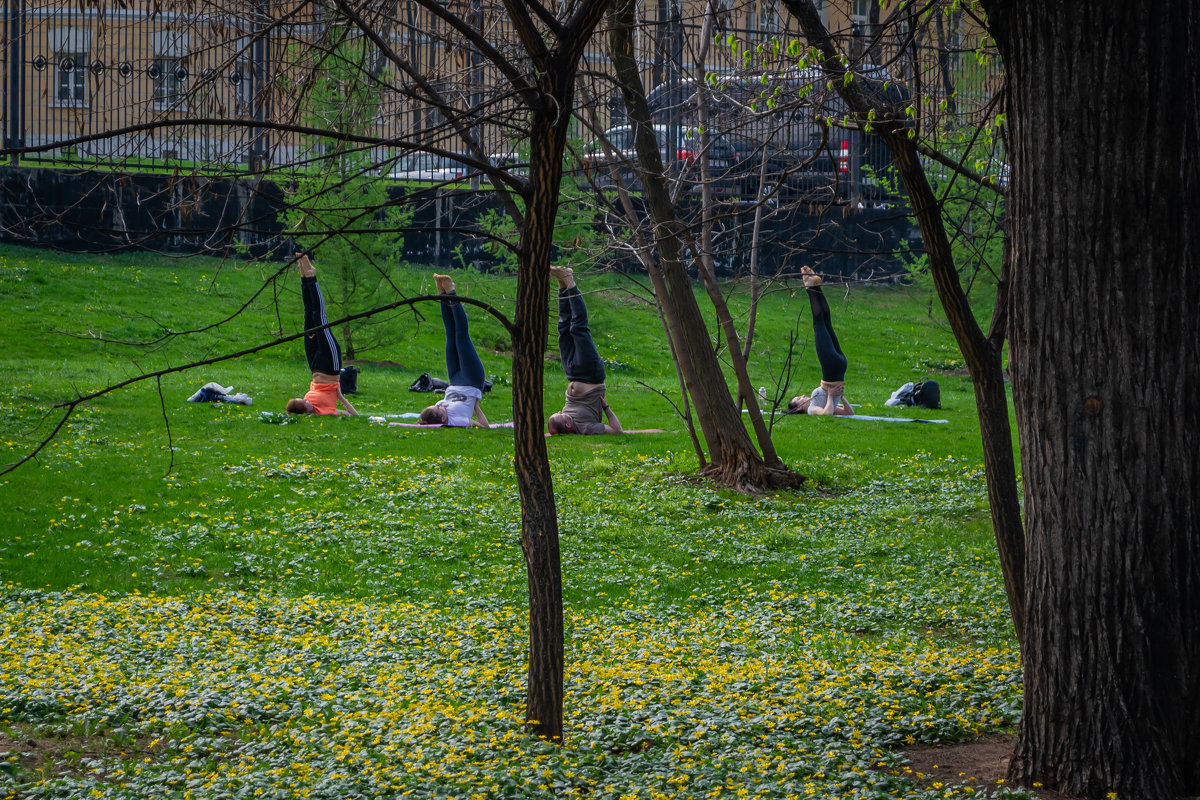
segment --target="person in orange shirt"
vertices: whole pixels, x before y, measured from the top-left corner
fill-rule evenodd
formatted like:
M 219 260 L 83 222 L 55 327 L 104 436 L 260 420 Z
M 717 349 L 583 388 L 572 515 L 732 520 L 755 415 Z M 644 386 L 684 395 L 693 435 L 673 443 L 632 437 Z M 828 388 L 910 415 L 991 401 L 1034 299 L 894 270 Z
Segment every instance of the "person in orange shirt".
M 340 347 L 330 328 L 325 327 L 320 330 L 307 333 L 304 338 L 305 350 L 312 376 L 309 391 L 301 398 L 292 398 L 287 402 L 286 411 L 292 414 L 306 414 L 358 416 L 358 412 L 342 393 L 340 383 Z M 315 268 L 306 254 L 297 252 L 297 264 L 301 277 L 305 316 L 304 326 L 306 331 L 327 325 L 324 300 L 315 276 Z M 339 402 L 344 406 L 344 410 L 337 407 Z

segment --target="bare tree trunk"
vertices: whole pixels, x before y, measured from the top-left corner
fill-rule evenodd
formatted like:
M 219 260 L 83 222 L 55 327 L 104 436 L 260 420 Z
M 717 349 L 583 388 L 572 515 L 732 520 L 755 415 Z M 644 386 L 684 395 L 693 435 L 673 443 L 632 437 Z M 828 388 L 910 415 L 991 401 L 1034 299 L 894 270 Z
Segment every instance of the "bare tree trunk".
M 1024 666 L 1024 712 L 1010 778 L 1098 799 L 1112 792 L 1123 800 L 1156 800 L 1200 796 L 1200 313 L 1200 218 L 1195 199 L 1200 180 L 1200 16 L 1190 0 L 1163 0 L 1150 7 L 1119 2 L 1089 3 L 1086 14 L 1066 0 L 990 0 L 987 8 L 1008 76 L 1012 177 L 1009 208 L 1013 243 L 1011 338 L 1014 394 L 1025 479 L 1025 511 L 1029 534 L 1029 601 Z M 1114 53 L 1137 53 L 1137 58 L 1114 68 Z
M 996 538 L 1010 609 L 1018 641 L 1024 642 L 1025 608 L 1025 545 L 1001 357 L 1004 327 L 996 327 L 991 339 L 985 335 L 976 320 L 960 282 L 940 208 L 919 161 L 915 142 L 909 138 L 902 109 L 891 108 L 871 95 L 861 81 L 843 82 L 832 42 L 811 0 L 783 0 L 810 42 L 824 53 L 832 82 L 851 110 L 864 121 L 869 111 L 876 110 L 875 130 L 888 144 L 920 228 L 937 292 L 970 374 L 975 391 L 994 534 Z M 1001 304 L 1005 295 L 1002 285 L 997 297 L 997 319 L 1005 318 Z
M 575 72 L 585 45 L 604 12 L 604 0 L 579 2 L 568 19 L 559 23 L 553 49 L 549 49 L 527 6 L 519 0 L 505 0 L 509 14 L 534 66 L 538 100 L 530 107 L 530 160 L 524 219 L 517 251 L 518 271 L 513 361 L 514 470 L 517 478 L 522 514 L 522 548 L 527 568 L 530 636 L 526 725 L 543 737 L 556 742 L 563 739 L 563 698 L 564 646 L 561 567 L 556 508 L 543 428 L 544 418 L 543 395 L 544 359 L 548 335 L 549 270 L 562 173 L 562 163 L 573 98 Z
M 750 292 L 751 296 L 746 333 L 743 345 L 743 357 L 748 361 L 754 338 L 761 288 L 759 264 L 761 229 L 764 208 L 766 201 L 764 193 L 768 152 L 765 147 L 761 155 L 757 183 L 756 200 L 752 230 L 750 268 Z
M 747 492 L 800 483 L 804 477 L 765 462 L 755 449 L 728 388 L 683 262 L 681 244 L 686 236 L 671 203 L 636 61 L 633 57 L 631 33 L 634 21 L 634 0 L 615 0 L 612 6 L 611 48 L 614 65 L 634 130 L 642 183 L 655 230 L 662 274 L 660 301 L 668 304 L 678 329 L 677 350 L 709 451 L 710 463 L 704 473 L 719 483 Z
M 1001 355 L 1004 338 L 1006 283 L 1002 280 L 997 294 L 994 318 L 999 322 L 992 337 L 987 337 L 979 326 L 961 285 L 938 203 L 920 165 L 915 145 L 902 129 L 882 135 L 892 151 L 897 171 L 903 181 L 920 228 L 936 290 L 972 379 L 980 427 L 991 517 L 1015 631 L 1019 642 L 1024 642 L 1025 606 L 1025 538 L 1020 506 L 1008 406 Z
M 526 206 L 525 225 L 519 252 L 513 360 L 514 464 L 522 510 L 522 548 L 527 566 L 530 640 L 526 721 L 537 734 L 552 740 L 562 739 L 563 667 L 563 622 L 561 569 L 556 508 L 543 428 L 543 396 L 544 356 L 548 333 L 549 267 L 561 172 L 561 154 L 555 159 L 552 144 L 556 134 L 545 114 L 536 114 L 531 132 L 530 195 Z

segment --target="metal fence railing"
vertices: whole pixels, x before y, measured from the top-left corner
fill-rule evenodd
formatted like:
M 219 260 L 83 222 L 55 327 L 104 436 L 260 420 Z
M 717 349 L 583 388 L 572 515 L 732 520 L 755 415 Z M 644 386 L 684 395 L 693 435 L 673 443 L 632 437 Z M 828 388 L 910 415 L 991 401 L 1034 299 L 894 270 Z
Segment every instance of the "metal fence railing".
M 215 0 L 177 4 L 75 3 L 64 0 L 4 0 L 0 66 L 0 85 L 4 85 L 3 138 L 6 148 L 24 148 L 23 161 L 60 163 L 115 162 L 146 167 L 191 165 L 217 171 L 296 166 L 329 146 L 295 127 L 319 126 L 321 108 L 312 103 L 332 42 L 359 41 L 358 63 L 345 79 L 377 86 L 371 97 L 373 118 L 353 131 L 379 168 L 387 171 L 403 153 L 428 146 L 454 153 L 468 148 L 462 133 L 467 127 L 487 154 L 513 156 L 522 147 L 523 114 L 504 75 L 434 8 L 420 3 L 381 4 L 374 21 L 389 47 L 386 53 L 352 33 L 327 3 L 243 0 L 233 9 Z M 695 128 L 695 115 L 687 109 L 688 86 L 717 75 L 730 86 L 785 89 L 798 61 L 783 30 L 774 40 L 761 29 L 726 26 L 706 48 L 699 18 L 659 16 L 640 20 L 635 42 L 649 93 L 674 98 L 655 111 L 666 125 Z M 942 43 L 894 37 L 868 40 L 861 57 L 914 97 L 913 125 L 929 135 L 978 119 L 1001 83 L 997 58 L 979 58 L 977 41 Z M 575 139 L 590 141 L 597 130 L 622 122 L 623 108 L 612 80 L 605 32 L 600 30 L 584 56 L 586 91 L 581 90 Z M 514 56 L 522 51 L 497 0 L 464 0 L 451 6 L 499 52 Z M 764 93 L 761 105 L 748 96 L 734 97 L 727 115 L 743 128 L 752 120 L 774 125 L 772 108 L 796 108 L 796 99 L 771 107 Z M 849 157 L 863 164 L 883 163 L 873 137 L 845 137 L 835 132 L 831 152 L 848 147 Z M 821 84 L 806 102 L 809 114 L 837 117 L 837 107 Z M 424 77 L 421 86 L 399 66 L 401 62 Z

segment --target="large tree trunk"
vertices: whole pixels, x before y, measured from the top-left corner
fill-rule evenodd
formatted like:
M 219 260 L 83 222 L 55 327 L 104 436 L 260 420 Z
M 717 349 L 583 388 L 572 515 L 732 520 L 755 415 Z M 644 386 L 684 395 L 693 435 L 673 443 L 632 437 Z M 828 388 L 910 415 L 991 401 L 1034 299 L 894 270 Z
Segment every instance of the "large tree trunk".
M 895 108 L 873 95 L 861 81 L 843 82 L 834 45 L 811 0 L 783 0 L 810 42 L 824 54 L 826 67 L 834 86 L 858 118 L 865 122 L 873 109 L 876 113 L 876 129 L 889 147 L 918 222 L 938 296 L 972 379 L 980 424 L 991 517 L 1011 613 L 1018 641 L 1024 642 L 1025 602 L 1025 536 L 1022 521 L 1001 355 L 1005 334 L 1006 275 L 1002 275 L 995 308 L 992 334 L 983 334 L 960 282 L 940 206 L 926 178 L 901 108 Z
M 1123 800 L 1160 800 L 1200 795 L 1200 312 L 1200 216 L 1196 203 L 1200 179 L 1200 17 L 1192 0 L 1079 3 L 1062 0 L 990 0 L 988 11 L 1008 74 L 1012 149 L 1010 207 L 1013 242 L 1011 365 L 1024 472 L 1028 554 L 1028 609 L 1024 663 L 1024 713 L 1010 777 L 1098 799 L 1113 791 Z
M 710 462 L 703 472 L 718 483 L 748 492 L 799 485 L 804 478 L 776 462 L 769 465 L 756 450 L 745 427 L 740 410 L 731 395 L 684 264 L 681 245 L 686 233 L 676 216 L 668 190 L 637 64 L 633 57 L 631 30 L 635 21 L 633 0 L 615 0 L 612 6 L 611 53 L 631 122 L 635 125 L 635 145 L 638 155 L 638 171 L 654 226 L 661 267 L 661 284 L 655 283 L 659 301 L 668 306 L 676 354 L 683 362 L 683 372 L 709 452 Z

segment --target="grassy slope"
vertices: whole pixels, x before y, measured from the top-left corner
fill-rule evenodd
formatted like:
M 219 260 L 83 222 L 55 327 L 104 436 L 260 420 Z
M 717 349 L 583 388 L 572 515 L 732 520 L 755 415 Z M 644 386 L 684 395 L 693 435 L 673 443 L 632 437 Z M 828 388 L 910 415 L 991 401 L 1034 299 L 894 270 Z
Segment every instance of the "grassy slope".
M 379 653 L 353 685 L 375 687 L 358 706 L 329 717 L 325 750 L 385 698 L 407 697 L 391 729 L 398 748 L 417 724 L 443 725 L 462 714 L 424 705 L 462 670 L 473 721 L 451 726 L 470 741 L 497 726 L 516 738 L 471 761 L 474 779 L 447 777 L 430 766 L 450 757 L 436 747 L 405 774 L 362 770 L 335 787 L 377 793 L 395 782 L 422 791 L 497 780 L 492 794 L 536 795 L 543 779 L 511 765 L 534 757 L 514 728 L 519 717 L 524 580 L 508 431 L 411 431 L 352 419 L 309 418 L 282 425 L 261 421 L 308 382 L 302 351 L 296 343 L 161 380 L 123 390 L 87 405 L 36 461 L 0 479 L 0 569 L 14 622 L 0 632 L 0 671 L 35 663 L 62 645 L 53 686 L 107 686 L 103 691 L 33 690 L 18 680 L 0 702 L 0 719 L 19 726 L 96 727 L 118 741 L 166 740 L 137 780 L 175 780 L 203 732 L 227 728 L 288 762 L 306 750 L 293 740 L 246 732 L 256 724 L 303 730 L 295 709 L 347 691 L 341 670 L 319 671 L 300 690 L 269 668 L 250 681 L 238 646 L 226 650 L 230 616 L 273 620 L 246 651 L 245 664 L 297 647 L 296 637 L 317 635 L 327 648 Z M 611 361 L 609 399 L 628 428 L 667 428 L 665 435 L 550 440 L 560 510 L 569 634 L 568 723 L 575 745 L 540 758 L 559 789 L 665 796 L 679 783 L 729 788 L 746 779 L 724 762 L 746 748 L 829 747 L 838 769 L 799 759 L 777 791 L 788 797 L 819 771 L 821 791 L 904 792 L 904 782 L 853 764 L 889 760 L 888 748 L 908 739 L 940 739 L 1011 724 L 1016 672 L 997 568 L 985 518 L 977 424 L 967 379 L 941 374 L 944 426 L 784 417 L 776 423 L 776 445 L 787 462 L 814 479 L 799 494 L 751 499 L 681 481 L 696 462 L 669 401 L 675 382 L 657 317 L 637 286 L 617 277 L 582 278 L 601 354 Z M 140 349 L 66 335 L 91 332 L 126 341 L 207 326 L 249 300 L 275 266 L 127 256 L 89 257 L 0 248 L 0 297 L 11 334 L 0 364 L 14 377 L 0 410 L 3 461 L 19 456 L 48 429 L 43 414 L 53 402 L 135 374 L 256 344 L 301 327 L 297 279 L 288 273 L 229 324 Z M 921 291 L 895 288 L 829 291 L 835 322 L 851 363 L 846 382 L 861 413 L 918 416 L 881 406 L 893 389 L 957 358 L 949 332 L 930 317 Z M 245 706 L 262 685 L 274 685 L 289 713 L 260 707 L 244 719 L 194 697 L 197 678 L 167 666 L 153 672 L 155 684 L 177 686 L 186 704 L 147 699 L 136 681 L 100 680 L 95 663 L 141 663 L 149 643 L 120 634 L 136 618 L 158 634 L 194 624 L 204 673 Z M 365 416 L 418 410 L 429 398 L 405 390 L 420 371 L 441 372 L 441 327 L 434 307 L 383 319 L 392 344 L 371 357 L 405 366 L 363 365 L 356 405 Z M 800 345 L 793 394 L 817 382 L 806 303 L 801 291 L 770 294 L 760 316 L 752 379 L 768 387 L 794 328 Z M 485 404 L 492 422 L 510 418 L 509 361 L 500 326 L 470 308 L 474 336 L 497 385 Z M 287 797 L 316 785 L 300 770 L 250 770 L 212 785 L 260 786 Z M 666 753 L 727 712 L 731 739 L 694 748 L 706 767 L 690 774 Z M 462 273 L 459 292 L 508 309 L 513 279 Z M 252 394 L 254 407 L 184 404 L 183 399 L 209 379 Z M 111 626 L 85 645 L 30 640 L 30 629 L 89 628 L 96 614 Z M 772 691 L 746 693 L 712 671 L 765 672 Z M 661 744 L 639 769 L 611 759 L 640 737 Z M 760 704 L 806 710 L 807 726 L 764 722 Z M 380 662 L 416 658 L 414 685 L 399 689 Z M 830 703 L 859 707 L 852 737 L 832 729 Z M 561 403 L 562 371 L 547 362 L 547 409 Z M 402 273 L 405 293 L 433 291 L 427 272 Z M 410 632 L 383 648 L 371 638 L 390 626 Z M 136 695 L 144 713 L 121 716 L 112 710 Z M 82 786 L 90 780 L 68 769 L 66 784 Z M 320 606 L 320 624 L 308 618 L 308 603 Z M 812 685 L 833 681 L 814 699 Z

